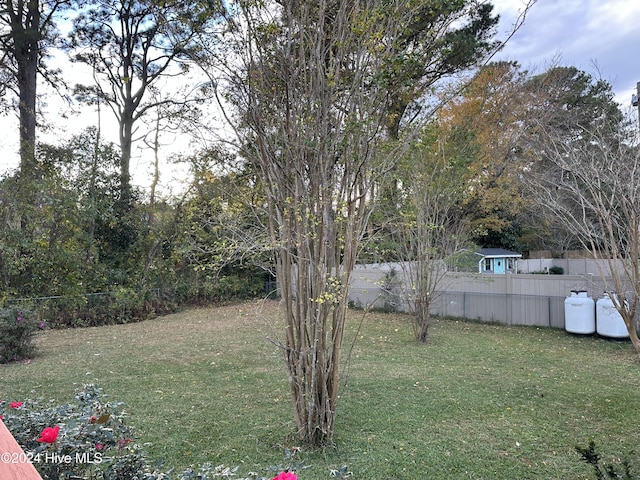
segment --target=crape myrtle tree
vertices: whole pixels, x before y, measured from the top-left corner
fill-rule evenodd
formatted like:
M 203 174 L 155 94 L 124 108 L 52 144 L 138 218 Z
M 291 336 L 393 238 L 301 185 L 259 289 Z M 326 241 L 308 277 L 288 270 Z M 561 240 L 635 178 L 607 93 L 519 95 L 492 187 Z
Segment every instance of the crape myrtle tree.
M 393 235 L 397 247 L 396 254 L 404 272 L 406 284 L 403 295 L 409 309 L 415 340 L 420 343 L 427 343 L 433 306 L 439 299 L 446 282 L 446 274 L 450 266 L 469 244 L 465 229 L 465 219 L 461 210 L 461 202 L 465 189 L 464 183 L 466 164 L 462 155 L 444 138 L 446 130 L 439 128 L 435 122 L 428 126 L 403 157 L 397 169 L 403 188 L 403 204 L 395 221 Z
M 635 318 L 640 298 L 640 152 L 636 127 L 631 127 L 614 102 L 610 86 L 604 81 L 595 81 L 583 73 L 573 69 L 549 73 L 572 73 L 545 79 L 548 91 L 552 79 L 564 86 L 555 90 L 564 93 L 555 98 L 564 99 L 565 109 L 554 111 L 530 125 L 529 141 L 532 149 L 538 153 L 539 160 L 531 164 L 528 184 L 536 201 L 567 228 L 573 231 L 579 242 L 603 267 L 600 272 L 616 309 L 624 320 L 634 348 L 640 355 L 640 345 Z M 562 79 L 569 80 L 570 89 Z
M 584 126 L 584 138 L 568 143 L 553 130 L 544 130 L 546 168 L 535 176 L 536 198 L 566 225 L 573 229 L 585 249 L 592 253 L 593 257 L 606 264 L 600 273 L 616 309 L 624 320 L 631 340 L 636 351 L 640 354 L 640 342 L 638 338 L 635 317 L 640 297 L 640 153 L 636 139 L 625 138 L 630 132 L 611 130 L 611 126 L 604 123 Z M 634 130 L 630 135 L 637 136 Z
M 406 42 L 411 29 L 420 34 L 419 23 L 427 17 L 429 4 L 435 9 L 441 2 L 417 2 L 408 0 L 336 1 L 305 2 L 282 0 L 270 2 L 238 2 L 231 8 L 238 12 L 232 39 L 227 39 L 234 55 L 227 51 L 218 65 L 225 74 L 226 99 L 234 109 L 233 123 L 241 141 L 240 152 L 257 173 L 258 183 L 264 188 L 270 238 L 282 300 L 285 330 L 281 345 L 284 353 L 297 428 L 302 441 L 318 445 L 332 438 L 338 400 L 340 361 L 351 274 L 372 203 L 372 187 L 393 165 L 406 145 L 399 141 L 395 147 L 380 149 L 393 112 L 401 118 L 405 113 L 390 96 L 399 89 L 390 85 L 409 85 L 416 65 L 427 60 Z M 458 23 L 442 21 L 433 37 L 425 35 L 424 46 L 439 40 Z M 457 2 L 461 9 L 475 2 Z M 432 24 L 424 21 L 425 30 Z
M 410 312 L 415 340 L 420 343 L 427 343 L 432 310 L 446 284 L 447 272 L 470 247 L 472 237 L 477 235 L 478 209 L 483 211 L 481 218 L 493 215 L 503 207 L 513 208 L 517 181 L 505 182 L 507 175 L 502 176 L 513 164 L 512 153 L 518 134 L 516 111 L 523 108 L 516 99 L 505 101 L 511 91 L 517 91 L 516 75 L 517 65 L 508 62 L 485 66 L 439 110 L 435 118 L 411 144 L 411 148 L 397 164 L 395 174 L 401 201 L 396 201 L 402 208 L 386 212 L 387 229 L 394 247 L 386 259 L 400 262 L 407 284 L 404 296 Z M 451 95 L 444 91 L 443 96 Z
M 159 90 L 166 79 L 180 77 L 186 79 L 192 57 L 219 20 L 224 11 L 223 2 L 184 1 L 120 0 L 106 0 L 91 3 L 81 10 L 74 20 L 74 26 L 69 46 L 73 60 L 86 64 L 92 69 L 95 82 L 91 85 L 79 85 L 76 90 L 79 96 L 104 102 L 111 108 L 118 122 L 121 155 L 120 166 L 120 195 L 122 204 L 128 206 L 131 200 L 130 166 L 133 142 L 137 139 L 136 129 L 143 117 L 151 110 L 157 110 L 160 105 L 186 103 L 195 100 L 200 90 L 191 89 L 192 97 L 159 95 Z

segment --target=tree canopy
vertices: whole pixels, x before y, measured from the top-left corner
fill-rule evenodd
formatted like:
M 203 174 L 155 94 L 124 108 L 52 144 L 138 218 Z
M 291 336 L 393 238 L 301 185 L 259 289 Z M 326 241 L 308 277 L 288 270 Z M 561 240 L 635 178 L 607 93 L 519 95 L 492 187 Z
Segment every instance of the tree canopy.
M 39 111 L 37 89 L 39 75 L 47 82 L 57 85 L 62 81 L 58 74 L 58 70 L 48 66 L 45 60 L 57 43 L 56 25 L 60 15 L 66 10 L 78 4 L 72 0 L 31 0 L 21 1 L 3 0 L 0 4 L 0 76 L 3 80 L 0 87 L 3 100 L 7 98 L 6 94 L 10 91 L 15 95 L 16 103 L 9 106 L 4 104 L 2 108 L 17 108 L 19 115 L 19 145 L 20 167 L 24 176 L 29 176 L 35 167 L 36 157 L 36 135 L 37 117 Z
M 151 110 L 165 104 L 184 105 L 188 99 L 184 97 L 163 97 L 159 94 L 163 79 L 182 77 L 189 71 L 191 59 L 196 55 L 204 37 L 211 34 L 211 30 L 225 10 L 222 3 L 193 1 L 189 2 L 164 1 L 160 3 L 146 0 L 112 0 L 98 3 L 90 3 L 80 11 L 74 21 L 74 27 L 69 45 L 74 60 L 92 67 L 95 83 L 91 85 L 79 85 L 75 88 L 80 98 L 107 103 L 118 121 L 121 156 L 120 165 L 120 199 L 126 206 L 131 200 L 130 164 L 133 143 L 136 139 L 136 127 L 144 116 Z

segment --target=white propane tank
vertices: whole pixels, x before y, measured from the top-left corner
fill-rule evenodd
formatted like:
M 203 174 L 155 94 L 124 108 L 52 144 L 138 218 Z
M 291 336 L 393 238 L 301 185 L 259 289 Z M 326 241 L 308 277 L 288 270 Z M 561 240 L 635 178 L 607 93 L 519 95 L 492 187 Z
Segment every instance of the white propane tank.
M 593 334 L 596 330 L 596 322 L 595 301 L 587 295 L 587 291 L 572 290 L 570 296 L 566 298 L 564 303 L 565 311 L 565 331 L 577 334 Z
M 628 338 L 629 336 L 625 323 L 618 311 L 615 308 L 609 294 L 605 293 L 603 297 L 596 302 L 596 313 L 597 333 L 602 336 L 616 338 Z

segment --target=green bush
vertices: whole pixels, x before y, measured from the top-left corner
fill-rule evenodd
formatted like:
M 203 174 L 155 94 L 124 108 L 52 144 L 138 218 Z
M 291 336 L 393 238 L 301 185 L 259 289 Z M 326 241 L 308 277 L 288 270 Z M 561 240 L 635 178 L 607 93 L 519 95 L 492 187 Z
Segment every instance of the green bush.
M 163 296 L 177 305 L 195 305 L 226 304 L 230 302 L 266 296 L 265 288 L 267 277 L 263 271 L 247 269 L 229 272 L 224 272 L 219 275 L 210 276 L 194 272 L 180 276 L 171 288 L 163 289 Z
M 214 276 L 203 275 L 198 272 L 188 272 L 178 276 L 174 280 L 161 287 L 150 285 L 114 285 L 110 291 L 95 293 L 36 297 L 26 300 L 30 312 L 37 312 L 38 317 L 46 321 L 48 327 L 53 328 L 83 327 L 130 323 L 140 321 L 159 315 L 173 312 L 186 305 L 225 304 L 231 302 L 265 296 L 266 273 L 256 269 L 239 269 Z M 26 308 L 22 299 L 10 298 L 4 301 L 15 310 L 20 309 L 24 312 Z M 17 328 L 15 322 L 11 321 L 9 326 L 13 329 Z M 15 338 L 14 332 L 6 338 Z M 16 356 L 25 359 L 28 354 Z M 9 352 L 4 347 L 1 352 Z M 13 352 L 8 360 L 13 359 Z
M 35 346 L 32 341 L 33 337 L 39 326 L 39 323 L 31 311 L 13 308 L 2 308 L 0 311 L 0 363 L 5 363 L 27 359 L 31 357 L 35 354 Z
M 564 274 L 564 270 L 563 267 L 557 266 L 553 266 L 549 268 L 549 273 L 552 274 L 558 275 L 562 275 Z
M 175 311 L 175 305 L 160 295 L 158 291 L 154 289 L 139 291 L 132 288 L 116 287 L 113 291 L 109 292 L 68 296 L 59 296 L 36 298 L 29 301 L 32 311 L 37 311 L 39 318 L 45 320 L 48 327 L 53 328 L 84 327 L 136 322 L 161 314 L 169 313 Z

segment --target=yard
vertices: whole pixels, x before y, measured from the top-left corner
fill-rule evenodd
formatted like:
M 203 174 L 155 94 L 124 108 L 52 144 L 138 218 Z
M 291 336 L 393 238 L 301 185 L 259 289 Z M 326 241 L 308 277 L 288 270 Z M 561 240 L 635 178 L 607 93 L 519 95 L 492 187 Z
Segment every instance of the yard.
M 300 473 L 300 480 L 327 479 L 330 469 L 348 465 L 354 479 L 591 479 L 590 467 L 580 461 L 574 447 L 594 439 L 605 460 L 614 462 L 627 455 L 638 472 L 640 435 L 637 423 L 640 388 L 640 363 L 629 343 L 575 336 L 547 328 L 501 326 L 443 319 L 434 321 L 429 345 L 415 345 L 407 317 L 397 314 L 367 313 L 351 310 L 343 382 L 334 443 L 321 450 L 302 450 L 300 458 L 313 467 Z M 9 400 L 39 397 L 63 403 L 72 400 L 74 390 L 86 383 L 98 383 L 112 399 L 128 404 L 131 423 L 152 458 L 163 458 L 168 466 L 180 467 L 205 463 L 239 465 L 244 473 L 282 462 L 284 449 L 297 445 L 284 366 L 279 349 L 271 340 L 277 337 L 279 324 L 277 302 L 195 309 L 135 324 L 46 332 L 38 337 L 39 355 L 29 363 L 0 365 L 0 399 Z

